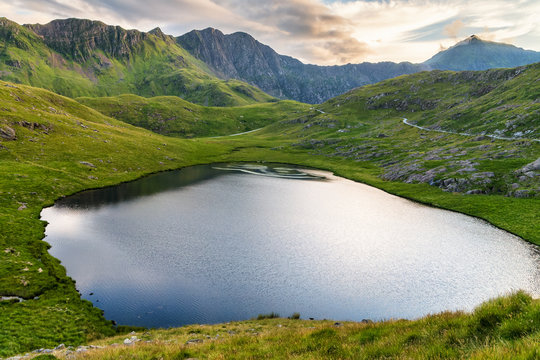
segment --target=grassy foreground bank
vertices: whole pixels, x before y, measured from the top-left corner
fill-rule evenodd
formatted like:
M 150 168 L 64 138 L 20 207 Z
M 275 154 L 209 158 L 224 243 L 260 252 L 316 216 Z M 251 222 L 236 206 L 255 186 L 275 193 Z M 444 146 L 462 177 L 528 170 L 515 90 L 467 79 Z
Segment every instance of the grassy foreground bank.
M 50 256 L 43 238 L 45 224 L 39 220 L 40 210 L 60 197 L 86 189 L 106 186 L 135 179 L 149 173 L 203 163 L 226 161 L 268 161 L 293 163 L 331 170 L 340 175 L 376 186 L 396 194 L 484 218 L 533 242 L 540 243 L 540 225 L 535 220 L 540 212 L 538 199 L 522 199 L 499 196 L 470 196 L 448 193 L 425 184 L 411 184 L 381 180 L 379 167 L 371 162 L 319 154 L 292 145 L 299 141 L 296 134 L 288 137 L 268 130 L 260 134 L 229 138 L 184 140 L 161 136 L 107 117 L 74 101 L 40 89 L 0 82 L 0 132 L 2 139 L 0 146 L 0 285 L 0 296 L 18 297 L 0 302 L 0 356 L 7 356 L 40 348 L 50 348 L 62 343 L 75 346 L 89 341 L 114 335 L 115 329 L 90 302 L 82 300 L 58 260 Z M 469 326 L 459 339 L 467 339 L 448 347 L 464 348 L 454 353 L 456 357 L 490 348 L 504 353 L 523 348 L 524 356 L 537 350 L 538 326 L 538 302 L 520 294 L 519 306 L 511 305 L 515 300 L 499 300 L 510 303 L 510 316 L 489 315 L 494 331 L 481 335 L 481 328 Z M 230 346 L 240 352 L 248 352 L 265 351 L 260 341 L 272 344 L 274 334 L 253 343 L 241 338 Z M 321 336 L 321 342 L 332 344 L 343 342 L 346 330 L 361 325 L 347 324 Z M 507 321 L 515 330 L 510 338 L 500 329 Z M 417 323 L 419 334 L 423 336 L 422 324 L 431 318 L 426 318 Z M 405 135 L 414 141 L 414 129 L 405 129 Z M 439 352 L 433 351 L 433 357 L 445 356 L 446 347 Z M 304 332 L 299 330 L 298 339 L 311 334 L 309 329 Z M 428 349 L 426 343 L 419 341 L 418 348 Z M 171 353 L 168 358 L 190 357 Z M 335 357 L 348 357 L 340 349 Z M 303 357 L 323 356 L 315 352 Z M 513 323 L 516 318 L 525 320 Z
M 540 355 L 540 301 L 534 301 L 522 292 L 484 303 L 472 313 L 449 312 L 428 316 L 415 321 L 399 320 L 372 323 L 366 320 L 362 323 L 354 322 L 314 321 L 280 318 L 244 321 L 213 325 L 192 325 L 174 329 L 142 331 L 121 336 L 117 336 L 93 343 L 94 349 L 90 347 L 75 349 L 64 349 L 55 352 L 56 357 L 64 359 L 181 359 L 189 358 L 212 359 L 343 359 L 410 358 L 456 358 L 537 359 Z

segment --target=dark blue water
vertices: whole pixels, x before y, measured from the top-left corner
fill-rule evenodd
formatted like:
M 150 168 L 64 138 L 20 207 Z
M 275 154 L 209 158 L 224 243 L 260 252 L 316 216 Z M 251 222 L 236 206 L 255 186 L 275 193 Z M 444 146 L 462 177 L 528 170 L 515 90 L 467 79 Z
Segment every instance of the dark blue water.
M 273 311 L 285 316 L 298 312 L 307 317 L 349 320 L 399 318 L 415 318 L 429 313 L 459 309 L 469 310 L 487 299 L 518 289 L 524 289 L 538 296 L 540 292 L 540 256 L 538 248 L 482 221 L 456 213 L 430 208 L 390 195 L 379 190 L 319 171 L 308 171 L 313 177 L 281 165 L 221 165 L 199 166 L 158 174 L 133 182 L 105 189 L 89 191 L 64 199 L 41 213 L 48 223 L 45 240 L 52 244 L 51 254 L 60 259 L 84 297 L 105 311 L 105 316 L 119 323 L 152 327 L 166 327 L 194 323 L 212 323 L 244 319 Z

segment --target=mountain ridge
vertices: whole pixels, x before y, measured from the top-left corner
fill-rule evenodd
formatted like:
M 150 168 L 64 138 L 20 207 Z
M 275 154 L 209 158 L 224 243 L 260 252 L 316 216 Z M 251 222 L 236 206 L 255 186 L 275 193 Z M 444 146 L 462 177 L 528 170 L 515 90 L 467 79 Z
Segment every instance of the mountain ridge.
M 173 95 L 198 104 L 216 106 L 230 106 L 272 101 L 274 99 L 255 87 L 238 80 L 225 81 L 216 77 L 206 65 L 192 56 L 177 44 L 173 38 L 156 29 L 147 33 L 136 30 L 126 30 L 118 26 L 107 25 L 102 22 L 75 18 L 51 21 L 47 24 L 20 25 L 3 17 L 0 21 L 0 79 L 44 88 L 69 97 L 90 96 L 109 96 L 131 93 L 143 96 Z
M 112 96 L 129 93 L 147 97 L 173 95 L 198 104 L 212 106 L 233 106 L 272 101 L 272 97 L 295 100 L 311 104 L 320 103 L 355 88 L 403 75 L 432 70 L 479 70 L 491 68 L 520 66 L 540 60 L 540 52 L 518 48 L 511 45 L 485 41 L 474 35 L 439 53 L 421 64 L 385 62 L 322 66 L 304 63 L 290 56 L 280 54 L 243 31 L 227 35 L 214 28 L 194 30 L 177 37 L 167 35 L 158 27 L 146 32 L 125 29 L 98 21 L 72 18 L 52 21 L 45 25 L 35 24 L 19 25 L 3 17 L 0 21 L 0 79 L 45 88 L 70 97 L 91 96 Z
M 261 43 L 247 33 L 239 32 L 227 35 L 223 34 L 219 29 L 207 28 L 203 30 L 193 30 L 176 38 L 177 42 L 195 57 L 206 63 L 219 76 L 225 79 L 230 78 L 241 79 L 278 98 L 287 98 L 309 103 L 319 103 L 353 88 L 376 82 L 392 77 L 430 69 L 423 65 L 406 62 L 398 63 L 388 62 L 322 66 L 303 63 L 299 60 L 289 56 L 279 54 L 267 45 Z
M 493 68 L 511 68 L 526 65 L 540 61 L 540 53 L 532 50 L 526 50 L 510 44 L 496 42 L 485 40 L 473 34 L 465 39 L 460 41 L 451 47 L 436 54 L 432 57 L 423 63 L 435 69 L 442 70 L 462 71 L 463 70 L 487 70 Z
M 320 103 L 354 88 L 374 83 L 398 76 L 428 70 L 485 70 L 489 68 L 514 67 L 540 61 L 540 52 L 520 49 L 511 45 L 485 41 L 474 35 L 439 53 L 423 63 L 414 64 L 409 62 L 384 62 L 323 66 L 303 63 L 292 57 L 279 54 L 267 45 L 261 43 L 250 35 L 242 32 L 237 32 L 225 35 L 219 30 L 211 27 L 201 30 L 193 30 L 176 38 L 177 42 L 195 57 L 203 61 L 219 76 L 225 79 L 233 78 L 245 81 L 278 98 L 287 98 L 309 103 Z M 484 55 L 481 51 L 470 51 L 479 46 L 490 51 Z

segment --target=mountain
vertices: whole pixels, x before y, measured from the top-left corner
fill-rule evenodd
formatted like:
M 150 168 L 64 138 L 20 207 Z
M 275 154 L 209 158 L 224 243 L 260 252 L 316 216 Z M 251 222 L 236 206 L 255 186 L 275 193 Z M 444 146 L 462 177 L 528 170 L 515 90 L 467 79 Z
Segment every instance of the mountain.
M 540 62 L 540 52 L 536 52 L 531 50 L 525 50 L 512 45 L 482 40 L 477 35 L 473 35 L 446 50 L 440 52 L 423 63 L 434 69 L 459 71 L 466 70 L 486 70 L 492 68 L 510 68 L 530 64 L 536 62 Z
M 421 64 L 384 62 L 374 63 L 348 64 L 340 66 L 321 66 L 304 64 L 295 58 L 278 54 L 270 47 L 259 42 L 248 34 L 240 32 L 227 35 L 216 29 L 209 28 L 202 30 L 195 30 L 176 38 L 177 42 L 195 57 L 203 61 L 219 76 L 224 79 L 238 79 L 256 86 L 275 97 L 291 99 L 309 103 L 320 103 L 354 88 L 402 75 L 427 70 L 482 70 L 493 68 L 515 67 L 540 61 L 540 52 L 526 50 L 510 45 L 482 40 L 474 35 L 443 51 Z
M 128 93 L 146 97 L 173 95 L 194 103 L 211 106 L 233 106 L 272 101 L 274 97 L 312 103 L 320 103 L 355 88 L 398 76 L 431 69 L 454 70 L 480 70 L 490 68 L 513 67 L 540 61 L 540 53 L 505 44 L 485 41 L 474 35 L 420 64 L 384 62 L 325 66 L 305 64 L 292 57 L 281 55 L 248 34 L 240 32 L 227 35 L 216 29 L 194 30 L 176 38 L 165 34 L 158 28 L 148 32 L 129 30 L 95 21 L 80 19 L 55 20 L 45 25 L 35 24 L 21 26 L 5 18 L 0 18 L 0 79 L 45 88 L 69 97 L 94 96 L 113 96 Z
M 357 87 L 401 75 L 430 69 L 424 65 L 405 62 L 396 64 L 391 62 L 352 64 L 340 66 L 321 66 L 304 64 L 295 58 L 278 54 L 270 47 L 261 43 L 248 34 L 241 32 L 225 35 L 217 29 L 209 28 L 202 30 L 195 30 L 176 38 L 177 42 L 195 57 L 204 62 L 220 77 L 226 79 L 240 79 L 258 87 L 272 96 L 310 103 L 319 103 Z
M 0 18 L 0 79 L 45 88 L 60 94 L 72 97 L 85 96 L 107 96 L 131 93 L 143 96 L 176 95 L 189 101 L 205 105 L 224 106 L 243 105 L 274 100 L 257 88 L 237 80 L 225 81 L 217 78 L 206 65 L 192 56 L 177 44 L 174 38 L 166 35 L 158 28 L 147 33 L 134 30 L 126 30 L 118 26 L 110 26 L 98 21 L 79 19 L 56 20 L 44 25 L 35 24 L 22 26 L 5 18 Z

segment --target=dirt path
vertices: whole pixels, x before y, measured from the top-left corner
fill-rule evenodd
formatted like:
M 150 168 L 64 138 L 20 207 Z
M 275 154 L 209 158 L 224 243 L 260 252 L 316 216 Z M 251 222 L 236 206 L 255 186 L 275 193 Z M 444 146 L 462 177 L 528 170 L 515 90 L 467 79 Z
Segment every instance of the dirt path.
M 507 140 L 511 141 L 520 140 L 529 140 L 533 141 L 540 142 L 540 140 L 538 139 L 533 139 L 518 137 L 503 137 L 495 135 L 491 135 L 487 134 L 483 135 L 479 134 L 463 133 L 454 132 L 443 130 L 431 129 L 409 123 L 407 118 L 403 118 L 403 123 L 409 126 L 417 128 L 421 130 L 437 132 L 451 134 L 466 136 L 484 136 L 499 140 Z

